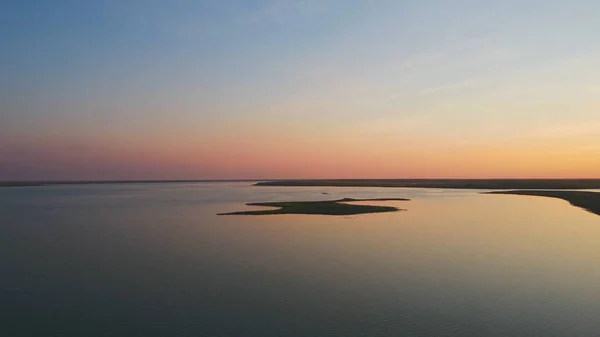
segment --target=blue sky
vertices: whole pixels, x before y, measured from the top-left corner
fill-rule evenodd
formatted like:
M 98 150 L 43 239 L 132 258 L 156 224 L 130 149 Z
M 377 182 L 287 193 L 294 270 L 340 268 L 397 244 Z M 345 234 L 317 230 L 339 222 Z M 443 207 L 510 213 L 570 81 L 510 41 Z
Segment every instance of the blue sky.
M 294 0 L 264 1 L 37 1 L 3 1 L 0 5 L 0 74 L 1 103 L 0 152 L 6 164 L 5 179 L 19 178 L 23 168 L 34 167 L 24 177 L 68 178 L 74 172 L 61 172 L 61 152 L 75 147 L 110 157 L 122 147 L 157 147 L 164 151 L 204 157 L 212 145 L 226 148 L 246 146 L 245 139 L 288 144 L 295 149 L 321 144 L 335 152 L 351 151 L 339 139 L 357 139 L 375 146 L 391 146 L 389 151 L 410 143 L 432 153 L 449 150 L 467 154 L 483 144 L 506 152 L 518 143 L 535 151 L 568 138 L 570 149 L 600 156 L 599 149 L 588 145 L 600 139 L 600 79 L 600 3 L 596 1 L 435 1 L 332 1 Z M 201 161 L 181 169 L 166 169 L 164 176 L 217 178 L 222 169 L 205 168 Z M 285 177 L 285 172 L 238 170 L 230 171 L 237 177 L 272 174 Z M 50 175 L 36 158 L 57 158 Z M 83 160 L 77 177 L 98 177 Z M 163 168 L 145 172 L 148 162 L 138 171 L 141 176 L 153 177 Z M 401 177 L 404 173 L 400 163 L 386 163 Z M 367 168 L 340 174 L 371 175 Z M 597 163 L 588 163 L 580 175 L 587 175 Z M 254 151 L 275 151 L 263 145 L 255 145 Z M 78 163 L 77 155 L 64 162 Z M 132 163 L 131 175 L 139 174 Z M 579 175 L 573 170 L 561 174 Z

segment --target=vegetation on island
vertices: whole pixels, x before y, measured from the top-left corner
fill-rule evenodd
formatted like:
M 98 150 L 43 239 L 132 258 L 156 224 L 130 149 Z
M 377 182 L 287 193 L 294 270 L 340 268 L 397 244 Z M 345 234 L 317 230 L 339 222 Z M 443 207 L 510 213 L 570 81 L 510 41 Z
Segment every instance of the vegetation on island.
M 277 209 L 267 210 L 247 211 L 243 211 L 227 213 L 221 213 L 217 215 L 264 215 L 287 214 L 301 214 L 324 215 L 353 215 L 371 213 L 394 212 L 403 210 L 398 208 L 390 206 L 360 205 L 346 203 L 350 202 L 389 201 L 407 201 L 410 199 L 397 198 L 361 199 L 347 198 L 323 201 L 306 201 L 274 202 L 248 203 L 249 206 L 277 207 Z

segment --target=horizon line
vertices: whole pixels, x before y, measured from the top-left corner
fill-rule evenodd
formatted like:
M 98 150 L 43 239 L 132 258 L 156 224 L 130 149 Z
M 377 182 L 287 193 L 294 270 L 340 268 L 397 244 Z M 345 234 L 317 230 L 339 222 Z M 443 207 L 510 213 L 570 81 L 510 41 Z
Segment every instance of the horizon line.
M 106 183 L 167 183 L 216 182 L 253 182 L 258 181 L 262 182 L 271 181 L 319 181 L 334 180 L 341 181 L 364 180 L 454 180 L 544 180 L 600 180 L 600 177 L 570 178 L 515 178 L 499 178 L 495 177 L 485 178 L 466 178 L 444 177 L 436 178 L 282 178 L 246 179 L 113 179 L 95 180 L 91 179 L 63 180 L 0 180 L 0 185 L 9 184 L 83 184 Z

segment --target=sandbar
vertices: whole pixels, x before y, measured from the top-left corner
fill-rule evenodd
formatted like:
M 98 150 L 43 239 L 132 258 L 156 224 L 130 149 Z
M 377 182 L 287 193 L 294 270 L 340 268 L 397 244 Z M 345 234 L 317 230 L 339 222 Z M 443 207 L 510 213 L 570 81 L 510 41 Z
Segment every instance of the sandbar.
M 288 214 L 327 215 L 352 215 L 372 213 L 393 212 L 401 211 L 402 209 L 390 206 L 359 205 L 351 204 L 345 202 L 382 201 L 407 201 L 411 199 L 396 198 L 360 199 L 348 198 L 343 199 L 320 201 L 302 201 L 280 202 L 271 202 L 251 203 L 245 204 L 249 206 L 278 207 L 277 209 L 269 210 L 245 211 L 226 213 L 220 213 L 217 215 L 265 215 Z

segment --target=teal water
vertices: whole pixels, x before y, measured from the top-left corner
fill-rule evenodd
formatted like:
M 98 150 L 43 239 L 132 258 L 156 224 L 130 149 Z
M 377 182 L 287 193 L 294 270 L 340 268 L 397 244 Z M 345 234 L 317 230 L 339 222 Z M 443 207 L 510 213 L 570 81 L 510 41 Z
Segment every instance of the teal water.
M 480 195 L 476 191 L 374 188 L 298 188 L 250 187 L 248 183 L 199 183 L 185 184 L 90 185 L 13 188 L 0 189 L 0 295 L 2 305 L 0 336 L 119 336 L 304 337 L 335 336 L 600 336 L 600 217 L 573 207 L 562 200 L 508 195 Z M 344 217 L 297 215 L 259 216 L 216 216 L 216 213 L 249 209 L 244 202 L 335 199 L 344 197 L 366 198 L 405 197 L 413 201 L 377 203 L 408 209 L 403 212 Z

